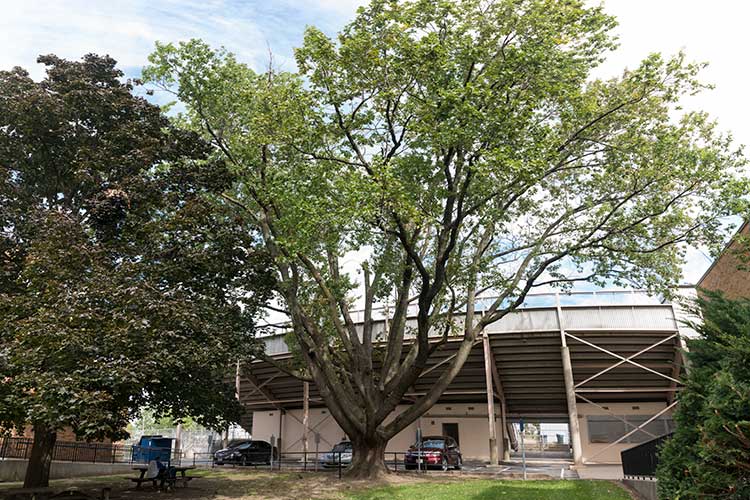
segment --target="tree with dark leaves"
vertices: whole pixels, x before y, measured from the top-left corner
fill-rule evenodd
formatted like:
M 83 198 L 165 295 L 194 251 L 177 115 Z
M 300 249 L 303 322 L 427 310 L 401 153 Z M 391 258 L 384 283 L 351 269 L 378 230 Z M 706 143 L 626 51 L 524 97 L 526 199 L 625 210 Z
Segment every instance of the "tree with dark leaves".
M 78 63 L 51 55 L 38 58 L 47 68 L 47 77 L 37 83 L 21 68 L 0 72 L 0 345 L 0 428 L 7 430 L 33 428 L 34 440 L 25 482 L 26 487 L 47 485 L 56 431 L 70 426 L 80 439 L 123 438 L 128 421 L 144 406 L 177 419 L 191 415 L 204 425 L 217 427 L 238 419 L 241 410 L 225 374 L 235 360 L 247 356 L 254 347 L 255 319 L 273 284 L 263 255 L 252 250 L 253 234 L 242 219 L 227 212 L 215 195 L 233 183 L 224 163 L 210 158 L 211 147 L 195 134 L 174 128 L 159 108 L 136 96 L 111 58 L 87 55 Z

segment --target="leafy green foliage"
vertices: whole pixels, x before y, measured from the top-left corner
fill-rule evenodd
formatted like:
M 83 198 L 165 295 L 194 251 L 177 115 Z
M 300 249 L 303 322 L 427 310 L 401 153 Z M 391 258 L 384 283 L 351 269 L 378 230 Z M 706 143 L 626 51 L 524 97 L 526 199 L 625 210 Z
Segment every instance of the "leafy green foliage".
M 217 202 L 216 194 L 234 182 L 223 162 L 210 159 L 211 148 L 194 133 L 174 128 L 159 108 L 134 95 L 111 58 L 87 55 L 78 63 L 47 55 L 38 59 L 47 66 L 47 78 L 35 83 L 22 68 L 0 72 L 0 369 L 0 428 L 22 428 L 29 424 L 54 431 L 70 425 L 80 438 L 123 437 L 128 422 L 143 406 L 176 419 L 192 416 L 202 425 L 216 427 L 239 417 L 240 409 L 226 375 L 231 364 L 254 349 L 255 319 L 273 284 L 264 255 L 252 250 L 253 234 L 242 220 Z
M 461 369 L 482 329 L 520 307 L 529 291 L 546 286 L 569 287 L 580 281 L 634 285 L 667 294 L 680 277 L 686 244 L 717 246 L 721 217 L 737 211 L 748 188 L 743 155 L 704 113 L 680 113 L 679 98 L 703 90 L 698 74 L 702 66 L 688 62 L 682 54 L 667 59 L 655 53 L 617 79 L 595 80 L 590 73 L 616 44 L 610 33 L 615 19 L 581 1 L 374 0 L 334 39 L 311 27 L 296 54 L 299 73 L 255 72 L 224 50 L 214 50 L 201 41 L 157 45 L 143 78 L 185 103 L 187 110 L 179 122 L 208 140 L 238 179 L 223 196 L 258 227 L 260 243 L 274 261 L 281 309 L 289 315 L 295 355 L 355 447 L 353 470 L 368 475 L 385 469 L 375 450 L 432 406 Z M 408 409 L 386 422 L 434 355 L 452 337 L 456 338 L 456 355 Z M 372 311 L 385 303 L 392 308 L 387 323 Z M 356 305 L 364 309 L 359 328 L 351 311 Z M 357 458 L 371 456 L 376 462 L 364 464 Z M 485 296 L 479 318 L 478 295 Z
M 698 304 L 704 322 L 693 326 L 702 336 L 689 342 L 690 369 L 685 388 L 680 394 L 680 404 L 674 416 L 677 425 L 674 435 L 661 449 L 658 473 L 660 498 L 678 499 L 709 498 L 744 499 L 750 497 L 750 299 L 729 300 L 716 293 L 706 292 L 706 296 L 699 299 Z

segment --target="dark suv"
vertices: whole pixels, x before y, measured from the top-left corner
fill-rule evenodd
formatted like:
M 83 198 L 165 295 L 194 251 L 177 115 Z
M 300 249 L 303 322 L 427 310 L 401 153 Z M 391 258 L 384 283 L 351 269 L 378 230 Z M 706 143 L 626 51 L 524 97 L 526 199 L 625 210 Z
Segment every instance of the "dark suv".
M 278 460 L 278 451 L 276 447 L 272 447 L 269 442 L 252 440 L 247 440 L 217 451 L 214 454 L 214 464 L 218 465 L 229 464 L 249 465 L 262 464 L 270 464 L 272 457 Z
M 423 438 L 421 443 L 416 443 L 410 447 L 405 456 L 404 461 L 406 469 L 426 468 L 431 467 L 447 470 L 451 467 L 456 469 L 460 469 L 462 465 L 462 458 L 461 453 L 456 442 L 452 437 L 446 436 L 427 436 Z

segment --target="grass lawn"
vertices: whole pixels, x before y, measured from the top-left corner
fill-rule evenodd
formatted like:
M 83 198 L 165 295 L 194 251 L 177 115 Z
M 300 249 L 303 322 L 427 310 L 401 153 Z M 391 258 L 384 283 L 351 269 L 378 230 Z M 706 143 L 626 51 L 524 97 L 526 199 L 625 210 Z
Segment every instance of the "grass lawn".
M 338 480 L 334 473 L 282 473 L 241 469 L 219 469 L 190 471 L 188 475 L 195 477 L 188 488 L 179 488 L 169 493 L 160 493 L 147 486 L 137 491 L 126 475 L 51 481 L 51 486 L 62 487 L 75 486 L 97 498 L 102 487 L 111 487 L 113 500 L 165 499 L 176 500 L 405 500 L 492 500 L 497 499 L 520 500 L 631 500 L 630 494 L 617 485 L 608 481 L 510 480 L 491 479 L 486 476 L 475 476 L 452 474 L 446 476 L 406 474 L 393 474 L 376 484 L 364 481 Z M 0 483 L 0 499 L 7 487 L 20 487 L 19 483 Z
M 520 500 L 628 500 L 632 497 L 621 487 L 606 481 L 588 481 L 584 480 L 570 481 L 533 480 L 529 481 L 509 480 L 480 480 L 476 479 L 458 482 L 418 484 L 382 487 L 352 494 L 349 498 L 353 500 L 450 500 L 492 500 L 497 499 Z

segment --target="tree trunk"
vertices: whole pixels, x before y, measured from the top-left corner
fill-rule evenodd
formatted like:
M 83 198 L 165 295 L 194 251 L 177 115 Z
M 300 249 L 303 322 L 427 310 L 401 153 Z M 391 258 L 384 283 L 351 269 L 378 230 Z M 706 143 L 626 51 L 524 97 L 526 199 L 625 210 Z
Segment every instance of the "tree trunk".
M 353 452 L 352 462 L 346 474 L 348 478 L 359 479 L 378 479 L 390 472 L 385 463 L 384 453 L 387 445 L 387 441 L 380 438 L 362 439 L 358 439 L 352 438 Z
M 55 431 L 48 428 L 43 424 L 35 424 L 33 429 L 34 435 L 31 453 L 28 463 L 24 481 L 24 488 L 47 487 L 49 483 L 50 468 L 57 435 Z

